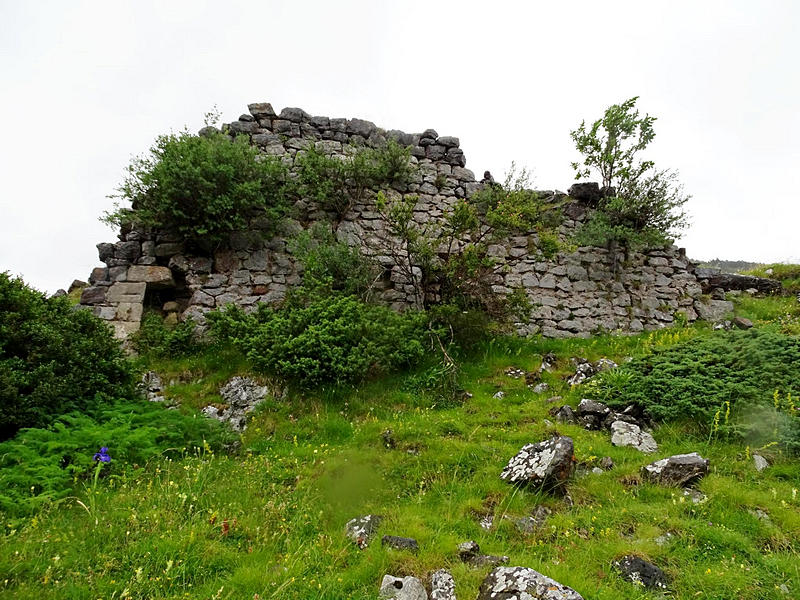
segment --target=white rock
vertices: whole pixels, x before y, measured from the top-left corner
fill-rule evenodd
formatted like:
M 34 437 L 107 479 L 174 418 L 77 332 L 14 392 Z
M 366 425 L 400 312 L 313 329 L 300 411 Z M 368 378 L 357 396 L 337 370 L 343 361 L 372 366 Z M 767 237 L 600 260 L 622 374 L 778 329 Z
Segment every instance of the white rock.
M 638 425 L 633 424 L 622 421 L 614 421 L 611 426 L 612 435 L 611 440 L 615 446 L 631 446 L 644 453 L 651 453 L 657 451 L 658 447 L 656 442 L 651 434 L 642 430 Z

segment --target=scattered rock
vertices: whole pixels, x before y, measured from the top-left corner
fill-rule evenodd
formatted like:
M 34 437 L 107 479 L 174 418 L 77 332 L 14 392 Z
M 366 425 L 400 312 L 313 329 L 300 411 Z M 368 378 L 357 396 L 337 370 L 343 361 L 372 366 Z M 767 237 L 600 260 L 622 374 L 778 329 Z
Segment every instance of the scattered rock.
M 505 556 L 485 555 L 480 553 L 480 546 L 474 541 L 470 540 L 459 544 L 458 549 L 460 559 L 464 562 L 473 566 L 479 567 L 484 566 L 495 566 L 508 563 L 509 557 Z
M 579 404 L 577 410 L 578 422 L 587 429 L 592 430 L 598 430 L 602 428 L 607 416 L 612 412 L 605 404 L 589 399 L 582 399 Z
M 532 569 L 524 567 L 497 567 L 489 574 L 481 585 L 477 600 L 583 600 L 582 596 L 572 589 Z
M 514 379 L 519 379 L 526 376 L 526 372 L 523 370 L 516 367 L 509 367 L 503 372 L 508 376 Z
M 604 474 L 605 472 L 602 468 L 598 467 L 593 467 L 592 469 L 592 473 L 597 475 Z
M 345 532 L 348 538 L 353 542 L 361 549 L 365 549 L 370 543 L 383 519 L 382 516 L 371 514 L 349 520 L 345 526 Z
M 694 307 L 700 318 L 711 323 L 716 323 L 723 320 L 725 316 L 733 311 L 734 307 L 732 301 L 718 300 L 710 300 L 706 303 L 699 300 L 694 302 Z
M 768 461 L 762 456 L 758 454 L 753 454 L 754 465 L 757 471 L 761 472 L 770 466 Z
M 544 371 L 551 372 L 554 368 L 558 359 L 554 353 L 551 352 L 544 355 L 541 366 L 540 367 L 540 371 Z
M 545 392 L 549 389 L 549 385 L 547 383 L 543 382 L 532 387 L 532 392 L 538 394 L 544 393 Z
M 668 544 L 672 540 L 674 536 L 671 532 L 666 532 L 663 534 L 655 538 L 654 541 L 658 546 L 664 546 Z
M 588 379 L 601 372 L 615 368 L 619 365 L 609 359 L 605 358 L 599 359 L 593 363 L 584 358 L 575 357 L 570 360 L 575 368 L 575 373 L 567 378 L 567 382 L 571 385 L 579 385 L 585 383 Z
M 489 530 L 492 528 L 494 520 L 494 515 L 490 513 L 482 515 L 479 519 L 478 523 L 481 528 L 485 530 Z
M 164 402 L 165 398 L 162 394 L 164 389 L 162 381 L 158 374 L 153 371 L 148 371 L 144 373 L 138 386 L 140 390 L 149 402 Z
M 709 469 L 709 459 L 703 459 L 697 452 L 692 453 L 676 455 L 656 461 L 642 468 L 641 473 L 645 480 L 655 483 L 672 486 L 686 486 L 705 476 Z
M 551 404 L 557 403 L 558 402 L 562 400 L 562 396 L 552 396 L 546 400 L 546 403 Z
M 738 317 L 734 317 L 732 321 L 733 325 L 739 329 L 749 329 L 753 327 L 753 323 L 748 318 Z
M 255 381 L 247 377 L 238 376 L 233 378 L 220 389 L 220 394 L 228 407 L 221 410 L 213 406 L 207 406 L 202 411 L 205 415 L 223 422 L 228 422 L 234 431 L 245 431 L 247 421 L 247 414 L 266 398 L 268 391 L 266 387 L 258 385 Z
M 614 468 L 614 463 L 611 457 L 606 456 L 601 458 L 599 462 L 599 466 L 606 471 L 610 470 Z
M 511 459 L 501 473 L 501 479 L 514 484 L 553 489 L 562 487 L 572 474 L 574 467 L 574 447 L 572 439 L 566 436 L 560 436 L 535 444 L 525 445 L 516 456 Z
M 612 566 L 619 571 L 623 578 L 633 583 L 644 586 L 645 588 L 667 590 L 666 584 L 667 580 L 666 576 L 661 569 L 637 556 L 632 555 L 628 555 L 612 563 Z
M 455 582 L 450 572 L 444 569 L 440 569 L 431 574 L 431 592 L 430 596 L 431 600 L 456 600 L 455 589 Z
M 530 534 L 543 527 L 548 517 L 552 514 L 552 510 L 543 505 L 538 505 L 531 516 L 519 518 L 508 516 L 505 517 L 512 521 L 519 532 L 526 534 Z
M 684 498 L 689 498 L 693 504 L 701 504 L 707 501 L 707 496 L 698 490 L 691 488 L 684 488 L 682 492 Z
M 771 520 L 767 512 L 759 508 L 753 509 L 748 509 L 748 513 L 755 517 L 757 519 L 766 523 L 771 523 Z
M 380 598 L 385 599 L 408 600 L 428 600 L 428 595 L 421 581 L 417 577 L 408 576 L 401 578 L 386 574 L 382 580 L 380 590 Z
M 501 391 L 496 392 L 493 396 L 493 398 L 498 399 L 503 399 L 505 396 L 505 392 L 501 390 Z
M 551 410 L 551 415 L 555 417 L 556 421 L 560 423 L 571 424 L 577 423 L 577 419 L 573 410 L 570 406 L 564 405 L 555 410 Z
M 398 536 L 384 535 L 381 540 L 382 545 L 390 547 L 399 550 L 408 550 L 412 552 L 419 552 L 419 547 L 418 542 L 412 538 L 402 537 Z
M 658 447 L 653 437 L 650 433 L 644 431 L 637 425 L 621 421 L 614 421 L 611 426 L 611 430 L 612 434 L 611 441 L 615 446 L 630 446 L 644 453 L 651 453 L 657 451 Z
M 381 437 L 384 448 L 390 449 L 394 449 L 396 446 L 396 442 L 393 433 L 393 429 L 387 429 L 381 433 Z

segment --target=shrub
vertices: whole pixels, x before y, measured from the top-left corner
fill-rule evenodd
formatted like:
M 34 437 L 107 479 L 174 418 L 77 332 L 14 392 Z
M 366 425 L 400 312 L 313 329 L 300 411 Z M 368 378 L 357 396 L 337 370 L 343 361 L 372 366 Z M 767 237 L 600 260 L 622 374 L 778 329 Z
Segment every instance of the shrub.
M 252 216 L 266 217 L 266 225 L 273 224 L 286 212 L 287 170 L 279 158 L 262 155 L 243 135 L 234 139 L 208 128 L 202 137 L 185 132 L 159 136 L 147 154 L 133 159 L 116 197 L 131 204 L 131 208 L 118 207 L 106 215 L 105 220 L 114 225 L 139 225 L 173 229 L 189 242 L 213 244 L 224 243 L 231 232 L 246 229 Z
M 353 149 L 349 158 L 328 155 L 312 146 L 298 155 L 295 165 L 295 170 L 297 175 L 295 193 L 301 197 L 313 200 L 324 210 L 334 212 L 337 219 L 341 219 L 354 203 L 362 200 L 366 190 L 373 188 L 407 181 L 411 174 L 410 149 L 399 145 L 394 141 L 390 140 L 385 147 L 377 149 L 363 148 Z
M 307 304 L 274 309 L 262 304 L 254 315 L 247 315 L 239 309 L 231 308 L 207 315 L 213 333 L 217 338 L 230 340 L 244 352 L 257 370 L 278 375 L 308 388 L 329 383 L 350 383 L 359 381 L 372 374 L 397 370 L 416 363 L 424 356 L 427 317 L 422 313 L 412 312 L 398 314 L 385 307 L 366 304 L 351 296 L 334 295 L 310 299 Z
M 51 423 L 55 417 L 76 410 L 93 410 L 118 397 L 129 397 L 132 391 L 132 376 L 130 367 L 109 327 L 87 311 L 74 308 L 66 298 L 48 298 L 5 273 L 0 273 L 0 439 L 6 439 L 24 427 L 40 427 Z
M 303 286 L 308 290 L 323 289 L 341 292 L 347 295 L 365 297 L 374 283 L 377 276 L 383 269 L 361 253 L 360 249 L 337 240 L 329 226 L 319 223 L 311 229 L 300 232 L 290 243 L 290 249 L 303 266 Z
M 703 429 L 708 430 L 713 426 L 717 413 L 723 405 L 730 407 L 730 419 L 743 418 L 758 405 L 767 406 L 772 402 L 775 388 L 796 397 L 798 389 L 797 374 L 800 370 L 800 339 L 769 331 L 752 329 L 745 331 L 720 332 L 688 341 L 627 363 L 612 371 L 599 375 L 591 385 L 594 395 L 615 407 L 634 403 L 645 409 L 655 418 L 661 420 L 693 420 Z
M 153 312 L 146 312 L 142 319 L 140 329 L 130 337 L 130 342 L 135 351 L 141 355 L 148 355 L 156 358 L 163 357 L 176 357 L 185 356 L 196 352 L 199 348 L 199 342 L 196 335 L 194 322 L 190 319 L 178 323 L 171 327 L 167 326 L 160 314 Z
M 48 429 L 36 428 L 23 429 L 14 439 L 0 443 L 0 510 L 10 515 L 22 515 L 70 494 L 77 483 L 86 480 L 94 468 L 93 454 L 102 446 L 107 446 L 112 459 L 104 473 L 118 474 L 133 466 L 142 466 L 151 458 L 166 454 L 180 455 L 183 451 L 206 445 L 219 449 L 230 436 L 218 422 L 197 416 L 189 416 L 146 401 L 131 401 L 117 404 L 99 411 L 95 418 L 77 412 L 61 416 Z

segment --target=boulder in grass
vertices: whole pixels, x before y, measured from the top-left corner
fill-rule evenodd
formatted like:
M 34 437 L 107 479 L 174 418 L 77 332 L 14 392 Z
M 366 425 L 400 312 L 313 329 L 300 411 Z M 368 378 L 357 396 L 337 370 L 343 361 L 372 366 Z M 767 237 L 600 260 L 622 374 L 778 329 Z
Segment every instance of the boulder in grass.
M 347 522 L 345 529 L 347 537 L 357 545 L 361 549 L 365 549 L 373 538 L 383 518 L 382 516 L 369 514 L 361 517 L 355 518 Z
M 525 486 L 552 489 L 561 488 L 573 473 L 574 467 L 574 447 L 572 439 L 566 436 L 558 436 L 536 444 L 526 444 L 508 463 L 501 473 L 501 479 L 510 483 Z
M 649 482 L 672 486 L 686 486 L 693 483 L 708 474 L 709 468 L 709 460 L 701 457 L 696 451 L 692 453 L 676 455 L 656 461 L 643 467 L 641 471 L 643 478 Z
M 611 431 L 612 435 L 611 440 L 612 444 L 616 446 L 630 446 L 644 453 L 651 453 L 657 451 L 658 447 L 656 442 L 651 434 L 643 430 L 637 425 L 622 421 L 615 421 L 611 426 Z
M 524 567 L 498 567 L 493 570 L 482 583 L 477 600 L 584 600 L 579 593 L 532 569 Z
M 631 555 L 627 555 L 611 564 L 621 574 L 623 578 L 633 583 L 644 586 L 645 588 L 667 590 L 667 577 L 661 569 L 637 556 Z
M 410 600 L 428 600 L 428 595 L 421 581 L 415 577 L 409 576 L 401 578 L 386 574 L 383 578 L 380 589 L 380 599 Z
M 381 541 L 382 545 L 390 547 L 399 550 L 407 550 L 413 552 L 419 552 L 419 547 L 418 542 L 412 538 L 402 537 L 398 536 L 384 535 Z

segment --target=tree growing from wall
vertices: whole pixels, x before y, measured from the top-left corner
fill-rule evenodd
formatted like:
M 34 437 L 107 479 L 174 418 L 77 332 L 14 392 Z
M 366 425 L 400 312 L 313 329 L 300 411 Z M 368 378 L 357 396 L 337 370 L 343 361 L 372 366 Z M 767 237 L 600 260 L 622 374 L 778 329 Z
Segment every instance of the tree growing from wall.
M 578 179 L 588 178 L 596 172 L 602 180 L 602 196 L 597 208 L 577 234 L 578 241 L 583 244 L 634 249 L 662 246 L 671 242 L 688 223 L 684 207 L 690 196 L 686 195 L 674 171 L 656 168 L 653 161 L 641 159 L 641 153 L 655 138 L 653 124 L 656 118 L 646 114 L 641 116 L 635 105 L 639 97 L 634 97 L 606 109 L 604 115 L 589 126 L 584 122 L 569 134 L 583 157 L 582 161 L 571 163 Z

